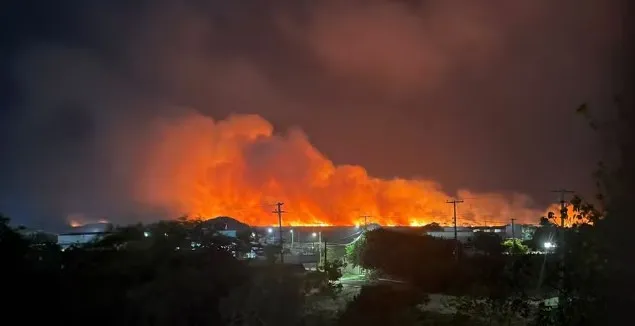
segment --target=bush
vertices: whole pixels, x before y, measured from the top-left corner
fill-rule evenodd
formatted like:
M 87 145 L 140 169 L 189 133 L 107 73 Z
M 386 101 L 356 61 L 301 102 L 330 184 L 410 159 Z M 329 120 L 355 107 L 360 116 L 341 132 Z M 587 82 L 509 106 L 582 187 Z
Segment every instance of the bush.
M 503 242 L 503 246 L 508 253 L 513 254 L 525 254 L 529 252 L 529 248 L 527 245 L 523 244 L 522 240 L 518 239 L 508 239 Z

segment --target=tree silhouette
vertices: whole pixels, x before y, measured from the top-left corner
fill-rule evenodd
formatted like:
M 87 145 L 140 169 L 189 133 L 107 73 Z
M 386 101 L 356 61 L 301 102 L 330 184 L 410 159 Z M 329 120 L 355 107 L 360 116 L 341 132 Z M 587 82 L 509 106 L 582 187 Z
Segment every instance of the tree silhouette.
M 366 243 L 366 238 L 365 234 L 362 234 L 350 244 L 346 245 L 345 250 L 345 254 L 346 262 L 354 267 L 362 266 L 360 265 L 362 264 L 361 260 L 363 256 L 363 251 L 365 247 Z
M 504 249 L 502 245 L 502 239 L 497 233 L 476 232 L 472 241 L 472 244 L 476 250 L 484 254 L 489 255 L 499 255 L 503 253 Z
M 528 246 L 527 246 L 519 239 L 508 239 L 503 242 L 503 246 L 508 253 L 513 254 L 526 254 L 529 250 Z

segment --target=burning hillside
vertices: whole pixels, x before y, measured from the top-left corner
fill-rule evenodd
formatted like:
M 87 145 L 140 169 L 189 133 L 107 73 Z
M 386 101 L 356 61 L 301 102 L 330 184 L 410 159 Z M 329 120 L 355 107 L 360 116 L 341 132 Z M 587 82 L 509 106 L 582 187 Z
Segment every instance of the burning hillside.
M 144 162 L 135 184 L 135 199 L 147 206 L 169 212 L 174 216 L 186 214 L 193 217 L 231 216 L 251 225 L 272 225 L 277 223 L 277 216 L 273 213 L 275 201 L 284 202 L 284 225 L 351 225 L 363 223 L 363 215 L 369 215 L 371 221 L 385 225 L 421 225 L 434 221 L 446 224 L 451 221 L 451 206 L 445 202 L 451 196 L 443 192 L 438 184 L 430 180 L 382 179 L 369 176 L 363 167 L 352 165 L 335 165 L 312 145 L 301 131 L 293 130 L 283 135 L 274 134 L 272 125 L 257 115 L 238 115 L 219 122 L 199 114 L 193 113 L 178 119 L 158 120 L 152 124 L 151 134 L 155 135 L 151 145 L 144 149 Z M 465 190 L 458 193 L 458 197 L 467 199 L 458 209 L 460 224 L 490 224 L 507 222 L 511 216 L 522 222 L 536 222 L 544 211 L 529 208 L 530 199 L 522 195 L 478 194 Z

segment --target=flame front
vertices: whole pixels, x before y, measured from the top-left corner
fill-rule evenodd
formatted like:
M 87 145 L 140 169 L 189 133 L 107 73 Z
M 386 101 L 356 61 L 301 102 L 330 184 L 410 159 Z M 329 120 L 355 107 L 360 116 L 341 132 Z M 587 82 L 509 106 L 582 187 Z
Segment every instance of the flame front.
M 199 114 L 193 113 L 176 120 L 155 121 L 152 128 L 153 142 L 143 150 L 144 164 L 135 181 L 135 199 L 147 206 L 166 211 L 174 216 L 187 215 L 191 217 L 209 218 L 222 215 L 232 217 L 251 225 L 273 225 L 277 223 L 274 202 L 284 202 L 283 224 L 292 226 L 307 225 L 358 225 L 365 222 L 363 216 L 370 216 L 366 221 L 385 225 L 422 225 L 432 222 L 446 224 L 452 221 L 452 207 L 445 202 L 450 196 L 442 191 L 439 185 L 434 181 L 396 179 L 386 180 L 369 176 L 363 167 L 351 165 L 335 165 L 309 143 L 302 131 L 293 130 L 284 135 L 274 134 L 272 125 L 257 115 L 232 116 L 226 120 L 217 121 Z M 459 223 L 464 224 L 486 224 L 507 223 L 512 216 L 520 222 L 536 223 L 545 210 L 529 209 L 530 199 L 524 195 L 478 194 L 459 190 L 458 197 L 467 199 L 458 207 Z

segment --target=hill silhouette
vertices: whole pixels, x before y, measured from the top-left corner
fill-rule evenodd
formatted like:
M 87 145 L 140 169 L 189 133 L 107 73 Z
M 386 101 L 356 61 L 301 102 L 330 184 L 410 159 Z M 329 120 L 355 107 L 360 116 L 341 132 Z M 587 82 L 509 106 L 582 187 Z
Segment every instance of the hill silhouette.
M 214 218 L 207 220 L 203 223 L 207 225 L 207 226 L 217 230 L 230 230 L 243 231 L 251 229 L 250 225 L 243 223 L 231 217 L 227 216 L 219 216 Z

